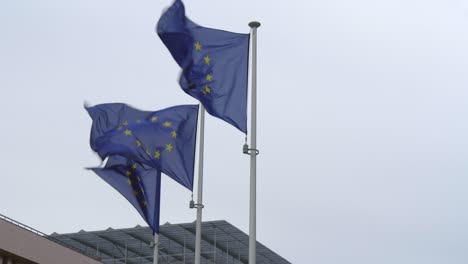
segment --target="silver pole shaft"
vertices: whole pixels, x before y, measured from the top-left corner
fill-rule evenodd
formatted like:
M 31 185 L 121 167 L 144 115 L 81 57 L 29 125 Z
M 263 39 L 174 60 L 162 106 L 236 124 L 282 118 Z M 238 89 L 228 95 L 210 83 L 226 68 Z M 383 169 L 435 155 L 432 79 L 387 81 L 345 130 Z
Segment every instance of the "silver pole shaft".
M 159 258 L 159 234 L 155 233 L 154 234 L 154 251 L 153 264 L 158 264 Z
M 252 38 L 251 55 L 252 60 L 251 69 L 252 69 L 251 78 L 251 126 L 250 130 L 251 135 L 250 148 L 252 149 L 250 152 L 250 201 L 249 224 L 249 264 L 256 264 L 256 157 L 257 153 L 256 138 L 257 99 L 257 74 L 256 70 L 257 66 L 257 29 L 260 25 L 260 22 L 249 22 L 251 29 L 251 40 Z
M 205 110 L 202 104 L 200 110 L 200 119 L 199 142 L 199 154 L 198 158 L 199 162 L 198 171 L 198 185 L 197 208 L 196 230 L 195 253 L 195 264 L 200 264 L 201 254 L 201 249 L 202 215 L 202 211 L 203 207 L 202 203 L 203 185 L 203 174 L 204 152 L 204 132 L 205 114 Z

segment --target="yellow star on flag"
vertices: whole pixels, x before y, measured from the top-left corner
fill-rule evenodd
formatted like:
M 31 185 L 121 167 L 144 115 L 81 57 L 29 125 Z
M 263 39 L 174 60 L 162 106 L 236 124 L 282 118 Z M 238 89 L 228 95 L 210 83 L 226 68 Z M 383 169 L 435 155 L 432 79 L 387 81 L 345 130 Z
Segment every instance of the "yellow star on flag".
M 142 201 L 143 206 L 146 206 L 147 204 L 147 202 L 146 201 Z
M 174 138 L 178 137 L 177 136 L 177 132 L 175 130 L 171 132 L 171 136 Z
M 133 135 L 132 134 L 131 130 L 127 129 L 124 131 L 124 134 L 127 136 Z
M 146 153 L 147 155 L 151 155 L 150 151 L 147 149 L 146 148 Z
M 156 116 L 152 117 L 151 120 L 152 122 L 156 122 L 158 119 L 158 117 Z
M 140 141 L 138 140 L 136 140 L 136 143 L 138 147 L 141 147 L 142 145 Z
M 130 186 L 132 183 L 131 179 L 128 179 L 127 181 Z
M 159 159 L 161 155 L 160 151 L 158 149 L 155 153 L 154 157 L 157 159 Z
M 205 92 L 207 93 L 211 93 L 211 88 L 207 85 L 205 85 Z
M 129 176 L 132 174 L 131 171 L 126 171 L 126 175 Z
M 172 123 L 167 121 L 165 122 L 164 122 L 163 126 L 166 127 L 171 127 Z
M 135 170 L 137 168 L 137 164 L 133 164 L 131 168 Z
M 208 81 L 212 81 L 213 76 L 210 74 L 209 73 L 206 77 L 207 82 Z
M 170 152 L 171 150 L 172 152 L 173 147 L 171 143 L 167 144 L 166 145 L 166 150 Z
M 199 51 L 203 48 L 202 47 L 200 43 L 198 42 L 196 42 L 195 45 L 195 49 Z
M 209 56 L 208 55 L 204 57 L 204 60 L 205 64 L 208 64 L 206 65 L 210 64 L 210 60 L 211 60 Z

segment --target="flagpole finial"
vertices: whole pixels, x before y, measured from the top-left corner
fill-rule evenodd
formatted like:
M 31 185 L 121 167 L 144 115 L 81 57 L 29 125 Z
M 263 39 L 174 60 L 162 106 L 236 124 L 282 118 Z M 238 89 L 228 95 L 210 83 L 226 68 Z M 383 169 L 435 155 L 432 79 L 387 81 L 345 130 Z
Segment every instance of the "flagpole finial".
M 251 28 L 256 28 L 260 27 L 261 23 L 260 25 L 260 22 L 256 21 L 253 21 L 248 24 Z

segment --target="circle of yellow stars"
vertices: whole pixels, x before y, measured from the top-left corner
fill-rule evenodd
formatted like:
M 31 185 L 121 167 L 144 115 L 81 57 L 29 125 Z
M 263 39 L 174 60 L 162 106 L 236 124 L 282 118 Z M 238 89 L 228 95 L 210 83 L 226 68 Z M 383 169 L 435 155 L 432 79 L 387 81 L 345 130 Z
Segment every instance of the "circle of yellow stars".
M 166 143 L 164 150 L 168 152 L 172 151 L 174 147 L 173 147 L 172 143 L 168 143 L 167 145 Z M 153 157 L 156 159 L 160 159 L 162 154 L 160 150 L 156 150 Z M 126 128 L 123 132 L 125 136 L 131 136 L 133 135 L 131 130 Z M 172 122 L 166 121 L 162 124 L 162 125 L 167 128 L 173 127 L 172 126 Z M 176 130 L 172 130 L 170 134 L 173 139 L 177 138 L 177 132 Z M 118 127 L 118 130 L 122 130 L 123 126 L 127 126 L 129 124 L 128 121 L 124 121 L 122 125 Z M 138 139 L 134 142 L 136 142 L 137 147 L 142 147 L 143 143 Z M 153 123 L 158 121 L 160 119 L 156 116 L 154 116 L 150 119 Z M 151 157 L 151 153 L 148 148 L 147 150 L 146 148 L 145 153 Z M 131 171 L 127 171 L 127 176 L 131 175 Z M 140 120 L 136 120 L 136 124 L 137 123 L 143 122 Z M 128 180 L 129 184 L 131 184 L 131 180 L 129 178 Z M 136 164 L 132 166 L 135 166 L 134 169 L 136 169 L 136 165 Z
M 205 96 L 206 96 L 211 93 L 211 87 L 208 85 L 206 85 L 200 89 L 200 92 Z M 195 50 L 197 51 L 201 51 L 203 47 L 200 43 L 199 41 L 198 41 L 194 43 Z M 203 60 L 206 65 L 210 65 L 211 61 L 211 58 L 207 55 L 203 57 Z M 213 75 L 210 73 L 205 76 L 206 81 L 211 82 L 213 81 Z M 195 85 L 192 83 L 188 85 L 190 86 L 188 87 Z
M 137 164 L 135 163 L 130 167 L 131 168 L 124 173 L 129 177 L 127 180 L 127 183 L 133 187 L 133 193 L 136 198 L 138 198 L 139 193 L 136 187 L 131 184 L 133 183 L 130 177 L 135 173 L 131 171 L 135 171 L 137 168 Z M 147 205 L 147 203 L 144 197 L 142 198 L 144 199 L 140 201 L 143 207 Z M 146 194 L 143 187 L 139 187 L 139 191 L 140 190 L 142 195 Z M 141 182 L 141 178 L 138 176 L 137 175 L 137 179 L 140 183 Z

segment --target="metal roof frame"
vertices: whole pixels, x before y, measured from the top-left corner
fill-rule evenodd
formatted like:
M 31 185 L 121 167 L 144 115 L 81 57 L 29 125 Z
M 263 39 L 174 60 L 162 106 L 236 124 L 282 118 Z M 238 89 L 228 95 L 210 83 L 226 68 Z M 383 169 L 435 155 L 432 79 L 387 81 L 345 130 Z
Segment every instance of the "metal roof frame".
M 87 232 L 82 230 L 78 233 L 60 234 L 53 233 L 50 237 L 80 250 L 80 252 L 93 257 L 97 257 L 104 263 L 151 264 L 153 259 L 153 249 L 149 246 L 153 238 L 152 230 L 148 227 L 137 226 L 133 228 L 115 229 L 109 228 L 105 230 Z M 208 263 L 221 264 L 225 263 L 234 264 L 248 264 L 248 236 L 243 232 L 224 220 L 203 222 L 202 227 L 201 258 L 201 264 Z M 160 263 L 194 263 L 195 245 L 195 222 L 182 224 L 165 224 L 160 227 Z M 257 241 L 257 264 L 288 264 L 289 262 Z

